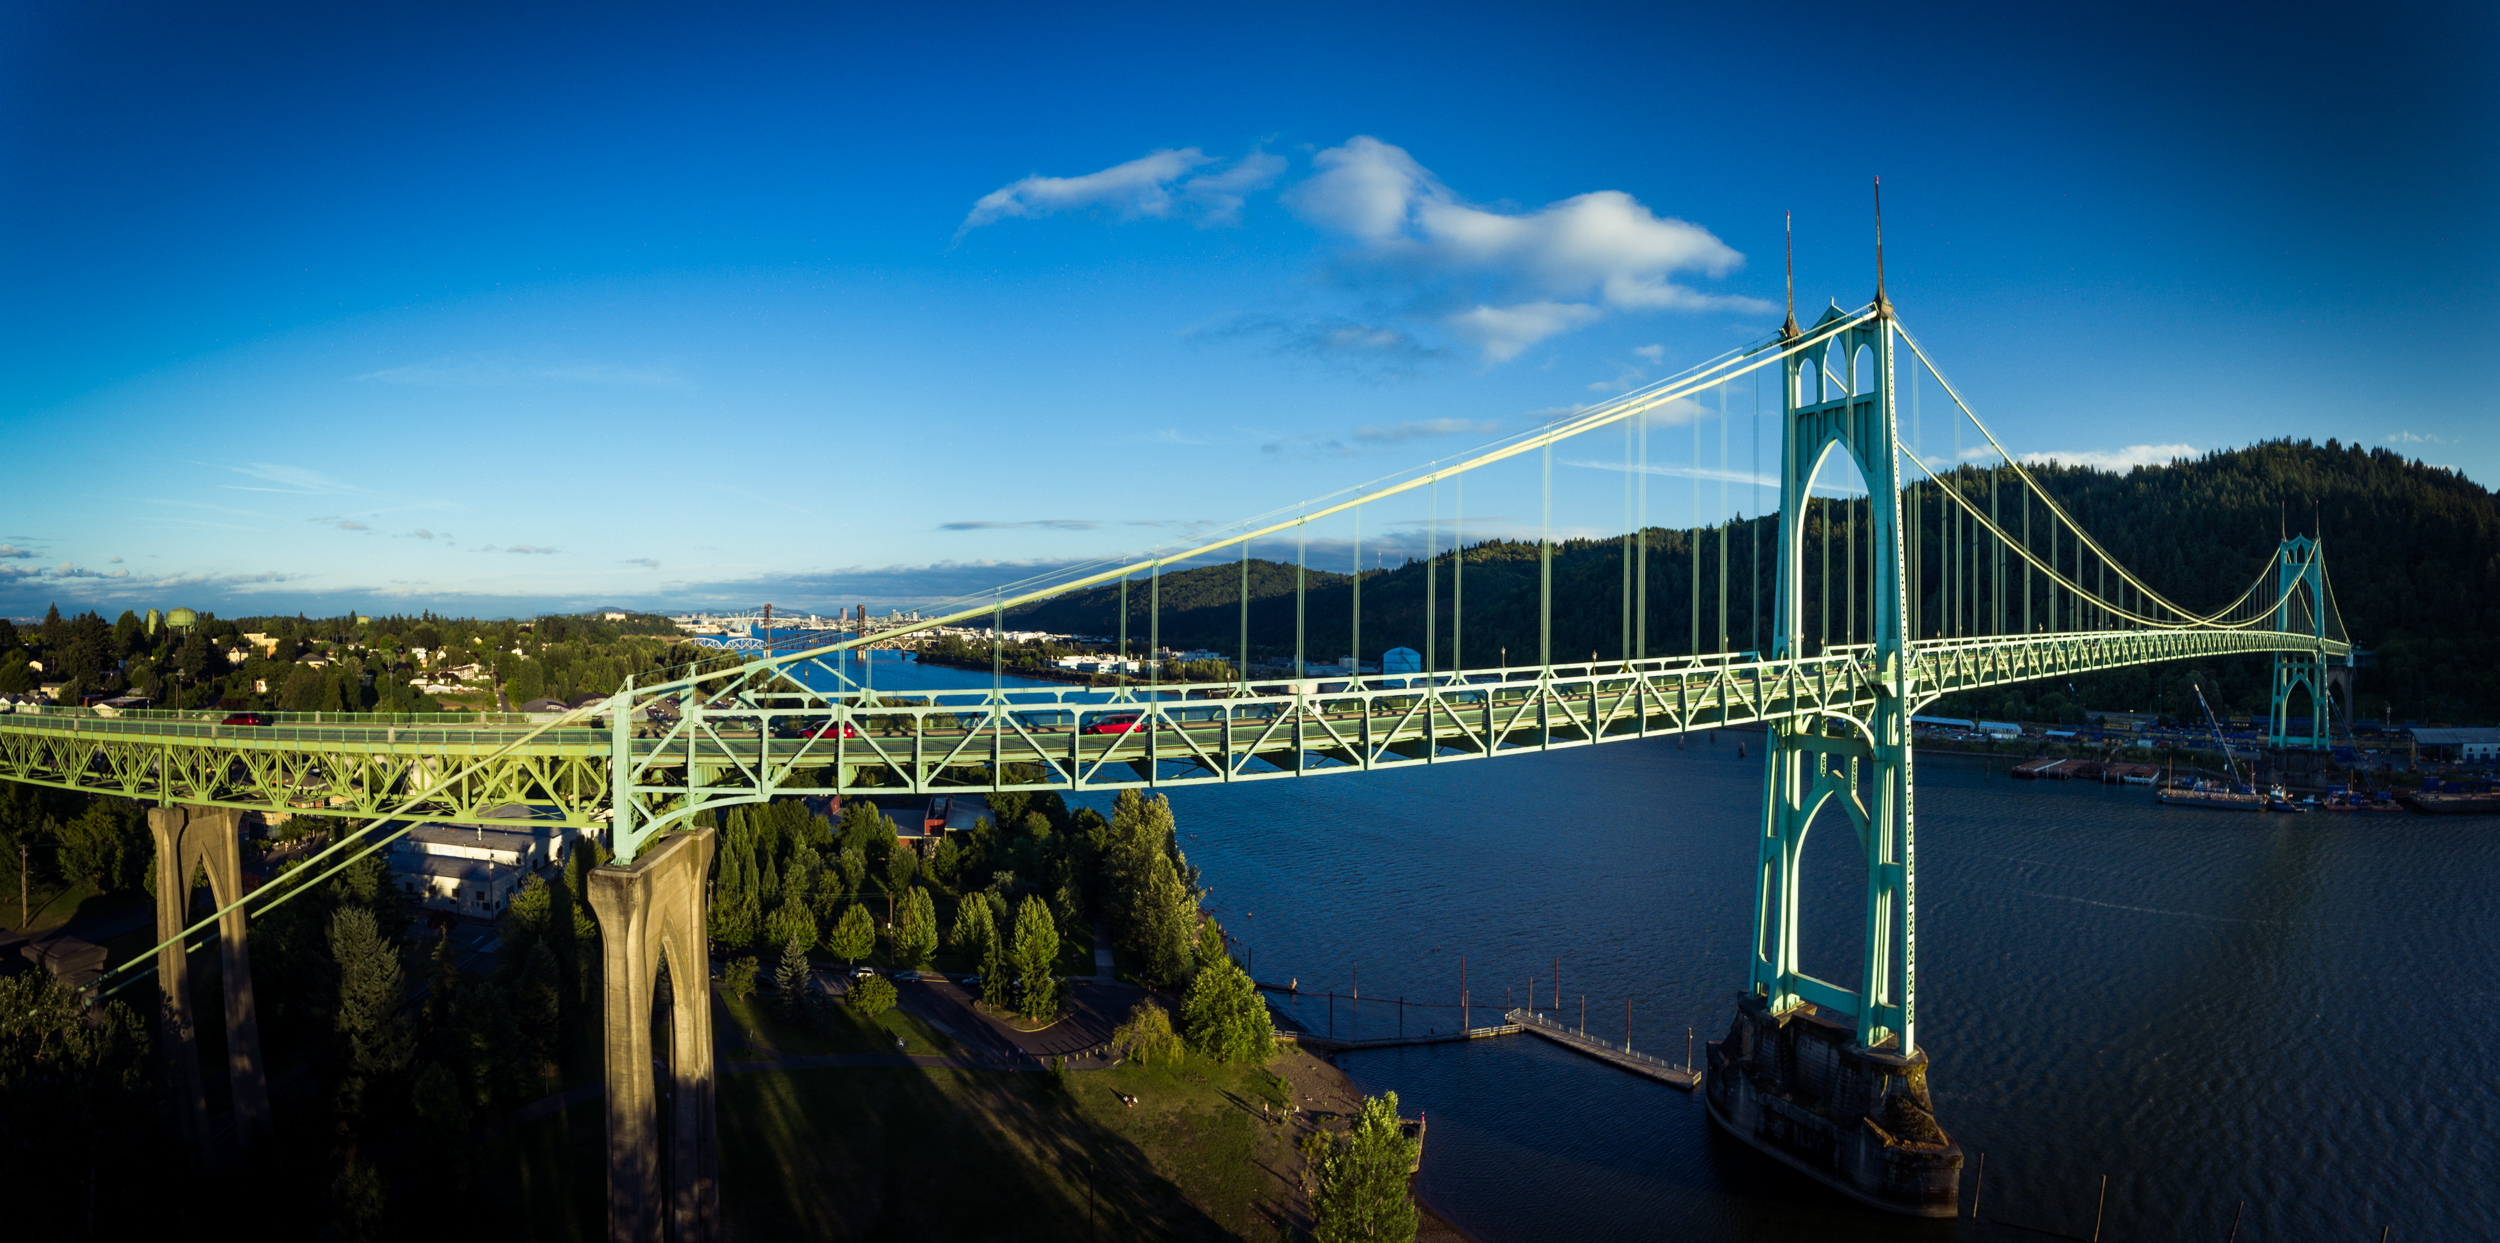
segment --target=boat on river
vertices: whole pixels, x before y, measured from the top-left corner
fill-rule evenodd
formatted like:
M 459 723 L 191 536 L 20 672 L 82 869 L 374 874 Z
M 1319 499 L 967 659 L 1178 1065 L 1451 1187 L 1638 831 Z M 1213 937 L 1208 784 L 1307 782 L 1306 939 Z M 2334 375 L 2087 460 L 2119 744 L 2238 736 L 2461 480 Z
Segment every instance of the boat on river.
M 2187 784 L 2159 787 L 2156 792 L 2157 801 L 2166 805 L 2203 808 L 2217 810 L 2257 812 L 2267 810 L 2267 797 L 2252 790 L 2240 790 L 2200 781 Z

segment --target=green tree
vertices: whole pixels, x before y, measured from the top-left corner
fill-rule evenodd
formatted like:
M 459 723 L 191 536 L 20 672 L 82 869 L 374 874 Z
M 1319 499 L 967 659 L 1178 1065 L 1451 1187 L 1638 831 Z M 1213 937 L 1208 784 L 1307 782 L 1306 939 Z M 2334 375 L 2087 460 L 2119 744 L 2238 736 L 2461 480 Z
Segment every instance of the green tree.
M 339 1087 L 342 1112 L 352 1117 L 361 1113 L 365 1091 L 407 1066 L 414 1042 L 401 1008 L 406 994 L 404 973 L 393 946 L 383 937 L 373 912 L 361 904 L 341 905 L 329 921 L 328 938 L 336 973 L 334 1030 L 344 1038 L 342 1079 Z M 509 1057 L 510 1044 L 500 1052 Z
M 154 859 L 153 843 L 138 814 L 131 808 L 116 801 L 98 800 L 59 830 L 56 859 L 63 876 L 92 885 L 100 892 L 109 893 L 137 886 L 147 879 Z
M 561 1045 L 562 1010 L 560 989 L 563 977 L 558 967 L 554 950 L 545 940 L 540 940 L 529 948 L 513 1000 L 514 1017 L 527 1039 L 534 1066 L 543 1066 L 553 1062 Z
M 849 991 L 848 1004 L 862 1015 L 872 1019 L 895 1005 L 898 995 L 894 985 L 882 976 L 869 976 L 855 981 Z
M 897 926 L 893 935 L 895 960 L 902 965 L 916 967 L 923 965 L 935 951 L 938 943 L 938 925 L 933 898 L 927 888 L 914 886 L 899 909 Z
M 1135 964 L 1138 975 L 1165 986 L 1184 980 L 1192 968 L 1199 920 L 1195 896 L 1181 874 L 1175 823 L 1166 797 L 1144 799 L 1123 790 L 1115 802 L 1104 866 L 1107 909 L 1114 933 Z
M 1020 1008 L 1027 1019 L 1038 1022 L 1055 1014 L 1060 1002 L 1058 983 L 1053 973 L 1061 944 L 1050 909 L 1039 897 L 1028 895 L 1019 907 L 1013 927 L 1012 964 L 1021 993 Z
M 1228 959 L 1220 959 L 1200 970 L 1185 996 L 1182 1019 L 1189 1043 L 1204 1055 L 1221 1062 L 1263 1064 L 1274 1054 L 1274 1029 L 1265 1004 L 1248 974 Z
M 128 1156 L 161 1145 L 160 1060 L 153 1052 L 150 1026 L 118 998 L 91 1009 L 44 971 L 0 975 L 0 1154 L 0 1191 L 6 1191 L 10 1237 L 34 1239 L 97 1237 L 98 1225 L 92 1214 L 99 1201 L 108 1209 L 128 1196 L 145 1196 L 149 1171 Z
M 873 919 L 862 904 L 853 903 L 843 914 L 827 944 L 828 951 L 853 964 L 873 951 L 876 931 Z
M 732 959 L 724 966 L 722 990 L 733 1000 L 743 1000 L 754 993 L 756 988 L 756 977 L 760 964 L 754 956 L 743 956 Z
M 1148 1066 L 1179 1062 L 1185 1051 L 1185 1046 L 1172 1027 L 1168 1011 L 1150 997 L 1138 1002 L 1127 1017 L 1113 1032 L 1110 1043 L 1126 1057 Z
M 804 945 L 794 936 L 784 943 L 781 959 L 775 974 L 776 1006 L 785 1019 L 795 1022 L 804 1018 L 804 1001 L 810 978 L 810 971 Z
M 1410 1193 L 1411 1172 L 1419 1155 L 1419 1142 L 1407 1138 L 1398 1118 L 1397 1094 L 1391 1092 L 1365 1099 L 1347 1132 L 1329 1138 L 1316 1164 L 1318 1189 L 1313 1199 L 1317 1243 L 1412 1243 L 1418 1233 L 1419 1215 Z
M 988 902 L 976 894 L 959 903 L 956 918 L 949 936 L 949 942 L 960 956 L 975 963 L 986 963 L 992 955 L 997 933 Z
M 817 941 L 816 920 L 803 895 L 789 890 L 767 924 L 766 935 L 777 944 L 798 943 L 803 951 L 814 948 Z

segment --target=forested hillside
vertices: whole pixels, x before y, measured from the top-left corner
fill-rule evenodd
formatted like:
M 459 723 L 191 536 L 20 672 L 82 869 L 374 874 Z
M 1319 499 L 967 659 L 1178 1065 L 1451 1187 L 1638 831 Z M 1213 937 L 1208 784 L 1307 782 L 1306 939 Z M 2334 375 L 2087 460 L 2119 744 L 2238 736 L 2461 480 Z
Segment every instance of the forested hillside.
M 2108 550 L 2180 604 L 2196 609 L 2224 604 L 2268 564 L 2282 529 L 2321 537 L 2336 598 L 2353 641 L 2375 652 L 2357 698 L 2361 716 L 2476 722 L 2500 719 L 2500 510 L 2491 491 L 2456 474 L 2391 452 L 2329 443 L 2274 442 L 2121 473 L 2074 467 L 2033 468 L 2033 473 Z M 1647 644 L 1634 634 L 1630 647 L 1660 655 L 1700 650 L 1754 649 L 1767 618 L 1771 523 L 1752 520 L 1721 529 L 1647 531 Z M 1468 666 L 1533 663 L 1538 645 L 1538 551 L 1534 542 L 1490 541 L 1467 547 L 1462 577 L 1446 555 L 1437 563 L 1438 661 L 1446 668 L 1458 643 Z M 2264 712 L 2269 662 L 2256 658 L 2130 670 L 1998 693 L 1946 707 L 2060 720 L 2095 708 L 2193 712 L 2192 684 L 2204 685 L 2220 711 Z M 1616 658 L 1626 650 L 1626 540 L 1558 542 L 1554 552 L 1554 659 Z M 1234 652 L 1239 644 L 1240 567 L 1220 565 L 1164 575 L 1160 637 L 1167 646 Z M 1362 575 L 1362 658 L 1372 661 L 1390 646 L 1425 648 L 1426 565 L 1415 562 Z M 1253 560 L 1249 616 L 1253 659 L 1290 656 L 1294 631 L 1293 566 Z M 1353 577 L 1311 571 L 1305 607 L 1305 658 L 1329 663 L 1352 650 Z M 1120 624 L 1116 585 L 1049 601 L 1010 614 L 1017 625 L 1108 636 Z M 1825 522 L 1841 523 L 1845 506 L 1818 501 L 1808 513 L 1806 627 L 1819 640 L 1824 619 L 1819 557 Z M 1918 628 L 1933 635 L 1942 615 L 1936 507 L 1929 495 Z M 1831 641 L 1849 640 L 1846 569 L 1833 571 Z M 1128 592 L 1132 643 L 1147 635 L 1149 597 L 1141 578 Z M 1726 637 L 1720 637 L 1721 548 L 1726 554 Z M 1698 541 L 1702 594 L 1697 627 L 1692 588 Z M 1975 472 L 1962 481 L 1984 505 L 1985 473 Z M 2037 590 L 2035 622 L 2046 621 L 2046 587 Z M 1464 622 L 1451 623 L 1461 576 Z M 2015 486 L 2009 474 L 2000 483 L 2010 513 Z

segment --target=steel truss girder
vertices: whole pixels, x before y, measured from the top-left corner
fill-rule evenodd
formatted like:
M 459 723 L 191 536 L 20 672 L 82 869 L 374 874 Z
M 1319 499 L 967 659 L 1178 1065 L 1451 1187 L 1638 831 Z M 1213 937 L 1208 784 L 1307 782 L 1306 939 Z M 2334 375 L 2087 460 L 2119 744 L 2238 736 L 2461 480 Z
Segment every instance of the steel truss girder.
M 1055 789 L 1065 792 L 1318 776 L 1523 754 L 1729 726 L 1873 712 L 1884 674 L 1871 644 L 1793 660 L 1732 655 L 1443 674 L 1434 685 L 1318 682 L 1259 684 L 1260 695 L 1212 687 L 1222 698 L 1155 698 L 1209 692 L 1209 687 L 1142 688 L 1118 703 L 1090 702 L 1078 691 L 940 694 L 917 704 L 808 690 L 791 682 L 661 697 L 676 713 L 629 721 L 621 753 L 614 728 L 550 731 L 496 756 L 521 727 L 448 731 L 339 723 L 315 729 L 221 727 L 158 719 L 104 719 L 74 709 L 0 716 L 0 778 L 155 802 L 231 807 L 268 813 L 380 816 L 446 773 L 457 778 L 410 809 L 405 818 L 469 824 L 496 823 L 489 812 L 516 803 L 568 824 L 587 825 L 619 801 L 617 756 L 625 756 L 623 798 L 655 832 L 694 810 L 785 795 Z M 2276 651 L 2336 658 L 2350 649 L 2332 640 L 2276 631 L 2113 631 L 1919 641 L 1910 647 L 1902 686 L 1912 706 L 1958 691 L 2161 661 Z M 1128 734 L 1085 735 L 1068 728 L 1076 719 L 1112 711 L 1137 713 L 1148 728 Z M 851 729 L 853 736 L 775 737 L 799 721 Z M 654 698 L 619 696 L 631 713 L 650 714 Z

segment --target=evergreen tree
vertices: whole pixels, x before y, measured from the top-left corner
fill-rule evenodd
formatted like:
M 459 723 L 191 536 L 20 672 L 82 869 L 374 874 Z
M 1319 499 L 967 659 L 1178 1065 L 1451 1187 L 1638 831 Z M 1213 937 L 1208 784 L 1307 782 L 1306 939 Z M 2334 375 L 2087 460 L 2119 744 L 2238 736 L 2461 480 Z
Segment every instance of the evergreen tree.
M 796 1023 L 804 1019 L 804 999 L 811 976 L 804 948 L 796 937 L 784 943 L 782 955 L 775 974 L 776 1006 L 785 1019 Z
M 992 954 L 997 934 L 988 902 L 976 894 L 959 903 L 956 918 L 949 937 L 949 942 L 960 956 L 972 962 L 986 964 Z
M 1029 1020 L 1038 1021 L 1056 1014 L 1060 998 L 1054 971 L 1060 943 L 1052 913 L 1040 898 L 1028 895 L 1019 907 L 1013 929 L 1012 965 L 1021 991 L 1020 1009 Z
M 344 1039 L 343 1072 L 339 1088 L 342 1112 L 353 1117 L 362 1112 L 365 1091 L 407 1066 L 413 1041 L 401 1008 L 406 992 L 404 974 L 393 947 L 383 938 L 372 911 L 360 905 L 346 904 L 333 913 L 329 928 L 329 941 L 336 972 L 334 1028 Z
M 902 965 L 917 967 L 923 965 L 934 952 L 938 941 L 938 924 L 933 900 L 927 888 L 914 886 L 899 909 L 898 922 L 894 937 L 895 959 Z
M 785 897 L 770 919 L 766 931 L 767 937 L 779 944 L 797 943 L 804 950 L 813 948 L 817 941 L 816 918 L 799 893 L 793 892 Z
M 1196 900 L 1181 876 L 1176 847 L 1176 828 L 1167 798 L 1142 799 L 1126 789 L 1116 798 L 1105 861 L 1106 901 L 1114 935 L 1135 963 L 1139 976 L 1166 986 L 1184 980 L 1193 966 L 1198 920 Z
M 1411 1171 L 1419 1155 L 1419 1143 L 1406 1137 L 1397 1115 L 1398 1101 L 1395 1092 L 1365 1099 L 1347 1132 L 1329 1138 L 1317 1162 L 1318 1189 L 1313 1199 L 1317 1243 L 1412 1243 L 1418 1233 L 1419 1215 L 1410 1193 Z
M 526 1039 L 536 1067 L 552 1063 L 561 1045 L 560 975 L 553 949 L 542 939 L 530 948 L 514 999 L 514 1017 Z

